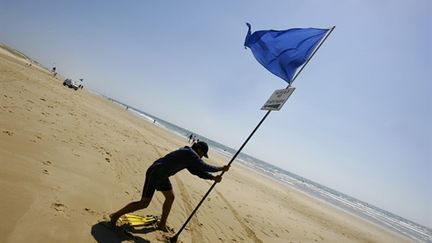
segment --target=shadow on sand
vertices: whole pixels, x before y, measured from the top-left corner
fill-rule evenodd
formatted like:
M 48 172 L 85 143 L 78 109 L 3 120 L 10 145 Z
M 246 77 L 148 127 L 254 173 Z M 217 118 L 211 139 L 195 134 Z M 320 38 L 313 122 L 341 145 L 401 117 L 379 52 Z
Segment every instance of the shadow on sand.
M 94 225 L 93 225 L 91 229 L 91 233 L 95 240 L 99 243 L 120 243 L 127 240 L 128 241 L 140 243 L 150 243 L 150 241 L 142 238 L 139 236 L 134 235 L 130 234 L 131 235 L 121 232 L 122 231 L 117 232 L 108 228 L 109 227 L 105 226 L 103 222 L 100 222 Z M 145 234 L 151 232 L 156 230 L 154 229 L 145 228 L 143 229 L 137 230 L 133 228 L 128 228 L 128 232 Z

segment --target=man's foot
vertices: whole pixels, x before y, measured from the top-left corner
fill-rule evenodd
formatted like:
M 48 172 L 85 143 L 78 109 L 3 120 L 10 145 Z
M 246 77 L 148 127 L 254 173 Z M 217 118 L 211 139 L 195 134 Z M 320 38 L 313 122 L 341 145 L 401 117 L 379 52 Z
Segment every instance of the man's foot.
M 160 224 L 157 225 L 157 229 L 167 233 L 174 233 L 174 229 L 172 228 L 171 228 L 165 224 L 158 223 Z

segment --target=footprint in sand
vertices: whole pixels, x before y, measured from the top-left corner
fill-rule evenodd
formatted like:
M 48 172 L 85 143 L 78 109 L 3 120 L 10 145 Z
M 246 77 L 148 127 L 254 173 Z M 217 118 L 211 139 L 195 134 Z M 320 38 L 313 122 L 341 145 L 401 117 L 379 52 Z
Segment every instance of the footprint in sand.
M 47 124 L 48 122 L 48 121 L 40 119 L 38 121 L 44 124 Z
M 42 173 L 48 175 L 50 174 L 48 170 L 47 169 L 43 169 Z
M 9 136 L 13 136 L 15 134 L 12 132 L 7 130 L 3 130 L 3 134 L 5 134 Z
M 92 210 L 89 208 L 84 208 L 84 211 L 93 215 L 97 214 L 96 213 L 96 211 Z
M 47 160 L 48 161 L 44 161 L 41 163 L 47 166 L 49 166 L 53 163 L 51 161 Z
M 65 212 L 67 207 L 64 204 L 56 202 L 57 203 L 52 203 L 51 206 L 51 208 L 58 212 L 66 213 Z

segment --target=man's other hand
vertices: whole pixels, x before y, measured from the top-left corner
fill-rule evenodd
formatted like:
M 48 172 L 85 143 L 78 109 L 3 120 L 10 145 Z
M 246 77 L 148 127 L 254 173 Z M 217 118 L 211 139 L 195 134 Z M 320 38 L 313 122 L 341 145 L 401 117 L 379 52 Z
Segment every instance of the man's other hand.
M 218 176 L 214 176 L 213 179 L 214 181 L 218 183 L 222 180 L 222 176 L 220 175 L 216 175 Z
M 231 165 L 226 165 L 222 167 L 221 166 L 221 171 L 224 171 L 225 172 L 229 170 L 230 166 Z

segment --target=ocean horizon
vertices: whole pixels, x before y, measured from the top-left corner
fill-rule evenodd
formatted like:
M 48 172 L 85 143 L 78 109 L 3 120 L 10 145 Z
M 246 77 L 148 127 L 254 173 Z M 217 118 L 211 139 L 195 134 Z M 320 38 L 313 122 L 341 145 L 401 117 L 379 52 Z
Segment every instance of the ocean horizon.
M 323 201 L 342 210 L 384 227 L 392 231 L 403 235 L 415 242 L 419 242 L 432 243 L 432 229 L 392 213 L 368 203 L 345 194 L 283 169 L 273 165 L 242 152 L 241 151 L 236 159 L 241 164 L 255 171 L 260 174 L 267 176 L 285 185 L 296 189 L 308 195 Z M 103 96 L 117 104 L 128 108 L 128 110 L 144 120 L 155 124 L 187 140 L 190 134 L 194 134 L 198 140 L 207 142 L 211 148 L 231 159 L 237 151 L 234 149 L 194 132 L 178 126 L 172 123 L 143 111 L 106 96 Z

